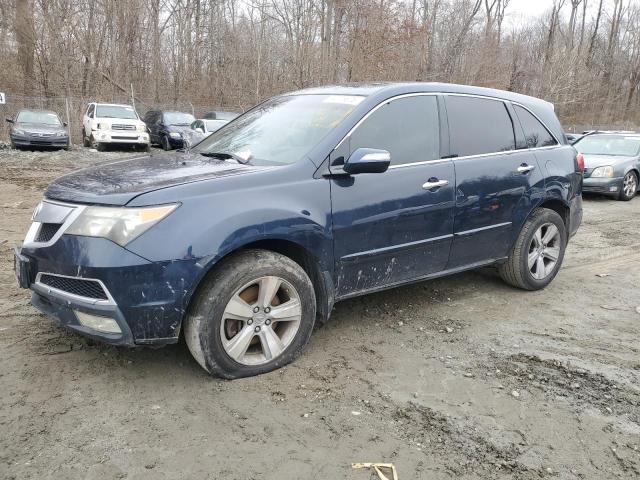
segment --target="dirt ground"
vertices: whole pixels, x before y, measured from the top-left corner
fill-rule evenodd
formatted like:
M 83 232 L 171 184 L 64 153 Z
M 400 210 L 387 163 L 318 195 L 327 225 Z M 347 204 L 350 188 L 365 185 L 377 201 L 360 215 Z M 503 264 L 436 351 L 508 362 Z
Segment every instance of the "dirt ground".
M 17 479 L 370 479 L 369 472 L 352 470 L 351 462 L 394 462 L 402 479 L 540 478 L 583 479 L 639 478 L 640 471 L 640 197 L 626 204 L 599 197 L 586 197 L 584 223 L 568 249 L 563 267 L 555 281 L 543 292 L 523 292 L 506 286 L 488 269 L 386 291 L 337 304 L 330 324 L 316 331 L 304 355 L 292 365 L 268 375 L 230 382 L 207 377 L 182 343 L 160 349 L 124 349 L 95 344 L 59 328 L 29 305 L 29 292 L 17 288 L 12 272 L 11 247 L 21 243 L 46 184 L 58 175 L 90 163 L 127 156 L 123 153 L 80 150 L 56 153 L 0 151 L 0 478 Z

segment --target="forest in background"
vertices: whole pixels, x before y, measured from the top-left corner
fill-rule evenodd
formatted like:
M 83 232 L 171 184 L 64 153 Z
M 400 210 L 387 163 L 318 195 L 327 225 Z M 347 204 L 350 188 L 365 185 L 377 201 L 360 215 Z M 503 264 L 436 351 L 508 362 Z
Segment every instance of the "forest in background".
M 0 0 L 0 92 L 31 97 L 116 101 L 129 100 L 132 88 L 138 105 L 200 105 L 223 106 L 241 110 L 265 98 L 286 91 L 324 84 L 371 81 L 440 81 L 492 87 L 533 95 L 553 102 L 562 122 L 577 124 L 640 124 L 640 2 L 636 0 L 555 0 L 541 17 L 506 22 L 510 0 Z

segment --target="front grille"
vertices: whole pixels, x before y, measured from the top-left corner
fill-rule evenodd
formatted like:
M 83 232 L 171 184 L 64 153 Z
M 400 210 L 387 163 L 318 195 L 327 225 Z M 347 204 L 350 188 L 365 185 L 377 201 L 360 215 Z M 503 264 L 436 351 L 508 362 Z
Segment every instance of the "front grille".
M 111 129 L 114 130 L 123 130 L 134 131 L 136 130 L 136 126 L 134 125 L 116 124 L 112 124 Z
M 94 280 L 89 280 L 85 279 L 64 277 L 48 274 L 42 274 L 39 280 L 39 282 L 50 287 L 72 294 L 88 298 L 100 300 L 108 300 L 108 296 L 102 287 L 100 283 Z
M 113 140 L 136 140 L 137 138 L 138 137 L 124 136 L 116 136 L 112 135 L 111 138 Z
M 39 230 L 36 238 L 36 242 L 47 242 L 51 240 L 61 227 L 61 224 L 55 223 L 42 223 Z

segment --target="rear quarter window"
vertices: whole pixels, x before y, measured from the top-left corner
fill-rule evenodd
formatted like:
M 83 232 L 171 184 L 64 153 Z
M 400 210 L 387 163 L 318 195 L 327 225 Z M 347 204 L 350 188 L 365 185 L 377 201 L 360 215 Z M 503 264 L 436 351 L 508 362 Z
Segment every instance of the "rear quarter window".
M 526 109 L 517 105 L 514 105 L 514 109 L 523 129 L 527 145 L 527 148 L 535 148 L 556 145 L 557 142 L 554 138 L 539 120 Z
M 515 138 L 512 120 L 503 101 L 473 97 L 447 95 L 446 100 L 449 128 L 451 153 L 460 157 L 501 152 L 515 149 Z

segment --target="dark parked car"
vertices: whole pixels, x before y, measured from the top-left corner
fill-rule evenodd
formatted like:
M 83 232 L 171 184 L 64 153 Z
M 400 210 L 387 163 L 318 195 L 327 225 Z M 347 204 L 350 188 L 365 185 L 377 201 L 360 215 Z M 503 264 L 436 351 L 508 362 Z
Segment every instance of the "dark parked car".
M 32 304 L 70 329 L 110 343 L 122 345 L 155 345 L 176 342 L 182 331 L 196 360 L 209 372 L 230 378 L 261 374 L 289 363 L 304 349 L 316 322 L 326 322 L 336 301 L 405 284 L 495 264 L 505 282 L 528 291 L 546 287 L 558 273 L 569 237 L 577 231 L 582 214 L 580 157 L 566 142 L 551 103 L 504 91 L 454 85 L 417 83 L 316 88 L 282 95 L 258 105 L 188 151 L 99 165 L 62 177 L 48 187 L 20 251 L 16 252 L 15 265 L 20 285 L 33 289 Z
M 239 116 L 239 114 L 235 112 L 221 111 L 210 111 L 205 113 L 202 117 L 203 119 L 214 120 L 223 120 L 230 121 Z
M 26 109 L 18 112 L 13 119 L 8 118 L 5 120 L 11 124 L 10 133 L 10 140 L 12 148 L 31 147 L 44 147 L 69 148 L 69 137 L 66 127 L 66 122 L 62 122 L 56 113 L 52 111 Z
M 189 130 L 191 124 L 196 120 L 192 114 L 176 111 L 149 110 L 144 116 L 143 120 L 146 124 L 149 130 L 151 143 L 159 145 L 165 150 L 171 150 L 177 148 L 182 148 L 184 145 L 184 133 Z
M 599 132 L 589 134 L 577 141 L 574 146 L 584 157 L 585 164 L 584 181 L 584 191 L 603 194 L 615 197 L 620 200 L 627 201 L 634 197 L 639 188 L 640 170 L 640 134 L 630 133 Z

